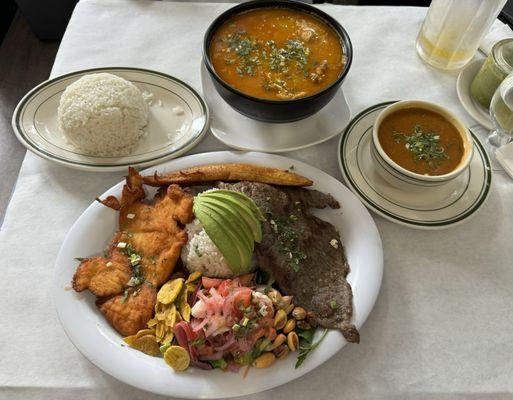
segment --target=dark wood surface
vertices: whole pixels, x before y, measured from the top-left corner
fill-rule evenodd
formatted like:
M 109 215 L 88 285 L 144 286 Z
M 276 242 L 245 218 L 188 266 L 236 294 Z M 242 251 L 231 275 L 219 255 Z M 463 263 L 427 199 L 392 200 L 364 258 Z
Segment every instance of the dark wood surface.
M 38 40 L 24 19 L 17 13 L 0 47 L 0 160 L 1 164 L 0 195 L 0 226 L 3 219 L 7 205 L 14 187 L 25 152 L 24 148 L 16 139 L 11 128 L 11 119 L 15 106 L 25 93 L 38 83 L 47 79 L 50 73 L 58 47 L 58 42 L 42 42 Z

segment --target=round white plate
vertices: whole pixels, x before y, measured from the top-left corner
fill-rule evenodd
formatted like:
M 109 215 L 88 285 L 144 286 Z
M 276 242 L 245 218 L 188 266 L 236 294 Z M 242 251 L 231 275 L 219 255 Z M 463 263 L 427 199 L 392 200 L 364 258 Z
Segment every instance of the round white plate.
M 414 228 L 433 229 L 446 228 L 462 222 L 475 213 L 484 203 L 488 195 L 491 183 L 491 173 L 490 161 L 485 150 L 473 133 L 474 145 L 474 155 L 469 168 L 451 183 L 437 188 L 429 188 L 421 187 L 417 190 L 406 192 L 392 186 L 376 173 L 370 154 L 370 141 L 374 122 L 381 110 L 394 102 L 387 102 L 375 105 L 363 111 L 353 119 L 342 136 L 339 145 L 339 165 L 345 181 L 349 187 L 362 201 L 367 207 L 385 218 L 397 223 Z
M 471 83 L 483 64 L 485 59 L 480 59 L 469 63 L 464 67 L 458 76 L 456 83 L 457 93 L 459 99 L 462 105 L 469 115 L 486 128 L 493 130 L 493 125 L 490 119 L 489 112 L 471 97 L 470 91 Z
M 334 97 L 325 107 L 315 114 L 302 120 L 289 123 L 267 123 L 249 118 L 239 113 L 223 100 L 214 87 L 206 69 L 202 63 L 201 70 L 202 85 L 204 95 L 210 107 L 212 116 L 210 128 L 215 137 L 225 144 L 233 148 L 241 150 L 262 151 L 272 153 L 291 151 L 309 147 L 324 142 L 341 133 L 350 121 L 351 117 L 350 110 L 341 88 Z
M 224 373 L 218 370 L 207 371 L 191 368 L 183 373 L 175 373 L 160 358 L 152 357 L 122 345 L 122 337 L 113 330 L 94 305 L 94 297 L 89 293 L 77 293 L 69 289 L 70 282 L 77 266 L 74 257 L 83 257 L 98 254 L 109 241 L 117 226 L 117 213 L 95 202 L 88 207 L 71 228 L 62 246 L 57 259 L 52 291 L 59 318 L 69 338 L 83 355 L 105 372 L 126 383 L 144 390 L 180 398 L 215 398 L 239 396 L 258 392 L 284 384 L 303 375 L 323 363 L 340 350 L 347 343 L 339 331 L 330 331 L 319 347 L 311 353 L 300 368 L 294 369 L 296 354 L 292 353 L 285 360 L 281 360 L 268 369 L 251 369 L 247 377 L 243 378 L 241 373 Z M 286 169 L 293 165 L 296 171 L 315 181 L 313 188 L 332 194 L 341 204 L 341 210 L 320 210 L 315 214 L 333 223 L 342 236 L 351 270 L 348 279 L 354 292 L 354 323 L 360 329 L 373 307 L 381 285 L 383 262 L 381 239 L 372 217 L 359 200 L 340 182 L 320 170 L 292 159 L 274 155 L 252 152 L 245 153 L 225 151 L 192 155 L 171 161 L 145 171 L 146 174 L 176 170 L 204 164 L 224 162 L 237 162 L 250 163 Z M 100 196 L 115 195 L 120 196 L 123 181 Z
M 13 115 L 12 126 L 17 137 L 27 149 L 44 158 L 75 169 L 99 171 L 114 171 L 125 170 L 127 166 L 149 166 L 179 156 L 197 144 L 208 130 L 209 114 L 207 105 L 198 93 L 184 82 L 165 74 L 159 72 L 136 68 L 111 67 L 78 71 L 43 82 L 24 96 L 17 106 Z M 121 157 L 101 157 L 86 155 L 68 143 L 58 125 L 57 110 L 61 95 L 67 86 L 86 74 L 106 72 L 125 78 L 135 84 L 141 91 L 153 94 L 146 134 L 135 147 L 130 155 Z M 182 115 L 178 115 L 173 110 L 177 105 L 184 111 Z

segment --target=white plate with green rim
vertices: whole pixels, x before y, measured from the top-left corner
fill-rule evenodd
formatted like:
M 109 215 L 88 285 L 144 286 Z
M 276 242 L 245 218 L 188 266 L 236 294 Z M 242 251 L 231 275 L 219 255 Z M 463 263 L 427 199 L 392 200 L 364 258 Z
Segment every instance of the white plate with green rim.
M 370 156 L 370 142 L 373 124 L 381 110 L 395 102 L 387 102 L 375 105 L 363 111 L 352 120 L 341 137 L 338 150 L 339 164 L 343 177 L 347 185 L 362 201 L 371 210 L 391 221 L 414 228 L 425 229 L 439 229 L 453 226 L 464 221 L 474 214 L 484 203 L 489 193 L 492 175 L 490 161 L 485 150 L 475 135 L 471 132 L 474 142 L 475 149 L 473 158 L 468 169 L 452 182 L 437 188 L 425 188 L 419 186 L 418 190 L 406 192 L 393 187 L 377 174 Z
M 41 83 L 24 96 L 17 106 L 13 115 L 12 126 L 17 137 L 27 149 L 44 158 L 75 169 L 98 171 L 123 171 L 129 166 L 149 166 L 178 156 L 189 150 L 199 142 L 208 130 L 209 118 L 209 111 L 206 103 L 194 89 L 178 79 L 159 72 L 137 68 L 110 67 L 83 70 L 63 75 Z M 152 95 L 149 111 L 149 122 L 146 128 L 146 134 L 137 144 L 129 155 L 120 157 L 92 156 L 78 150 L 66 140 L 58 125 L 57 110 L 61 95 L 68 85 L 74 82 L 85 74 L 105 72 L 119 76 L 132 82 L 142 91 Z M 179 113 L 172 109 L 178 106 L 184 111 Z

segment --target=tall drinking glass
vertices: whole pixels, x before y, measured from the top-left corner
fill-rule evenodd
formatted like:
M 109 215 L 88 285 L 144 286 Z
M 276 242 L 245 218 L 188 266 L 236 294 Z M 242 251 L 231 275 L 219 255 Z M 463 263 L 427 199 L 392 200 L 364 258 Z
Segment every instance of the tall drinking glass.
M 507 0 L 432 0 L 427 14 L 416 41 L 416 48 L 419 55 L 424 61 L 433 66 L 442 69 L 456 69 L 462 67 L 473 57 L 482 39 L 502 9 Z
M 490 103 L 490 116 L 495 129 L 489 136 L 487 142 L 491 151 L 495 156 L 495 150 L 505 144 L 513 140 L 513 73 L 510 73 L 500 85 L 495 92 Z

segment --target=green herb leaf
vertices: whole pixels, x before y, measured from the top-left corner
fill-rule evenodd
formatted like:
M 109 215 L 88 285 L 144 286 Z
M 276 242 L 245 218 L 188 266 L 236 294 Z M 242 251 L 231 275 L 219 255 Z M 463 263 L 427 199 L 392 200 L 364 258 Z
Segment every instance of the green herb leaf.
M 322 335 L 317 342 L 313 343 L 305 343 L 302 341 L 300 341 L 300 345 L 299 347 L 297 360 L 295 366 L 296 369 L 304 362 L 310 352 L 314 350 L 322 341 L 325 337 L 329 329 L 325 329 Z
M 417 124 L 413 126 L 412 133 L 409 135 L 403 133 L 397 132 L 392 133 L 394 141 L 397 143 L 405 142 L 405 146 L 412 154 L 413 160 L 418 163 L 423 161 L 429 169 L 433 170 L 437 168 L 443 160 L 450 159 L 449 155 L 445 153 L 445 149 L 440 144 L 440 138 L 439 134 L 425 130 L 421 125 Z
M 209 362 L 212 366 L 214 368 L 224 369 L 226 368 L 228 364 L 227 363 L 224 359 L 219 359 L 221 360 L 213 360 Z

